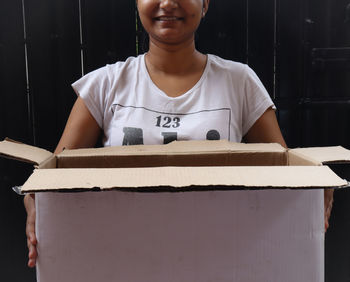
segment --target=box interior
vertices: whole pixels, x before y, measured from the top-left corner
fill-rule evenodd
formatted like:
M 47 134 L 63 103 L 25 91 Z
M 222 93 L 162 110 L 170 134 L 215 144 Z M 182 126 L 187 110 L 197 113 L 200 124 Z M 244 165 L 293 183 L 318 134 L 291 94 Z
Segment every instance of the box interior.
M 109 147 L 93 149 L 86 149 L 70 150 L 64 151 L 57 156 L 57 168 L 117 168 L 179 166 L 281 166 L 288 165 L 288 153 L 283 147 L 277 144 L 248 144 L 232 143 L 225 141 L 213 141 L 209 143 L 200 141 L 179 141 L 164 145 L 152 145 Z

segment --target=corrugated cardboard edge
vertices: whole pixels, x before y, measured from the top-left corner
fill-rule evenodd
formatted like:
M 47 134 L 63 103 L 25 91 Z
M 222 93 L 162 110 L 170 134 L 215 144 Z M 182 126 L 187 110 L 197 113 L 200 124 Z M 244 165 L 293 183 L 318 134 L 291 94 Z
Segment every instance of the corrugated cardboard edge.
M 13 159 L 38 165 L 45 161 L 53 155 L 52 153 L 46 150 L 36 147 L 21 143 L 8 138 L 0 142 L 0 155 L 4 157 Z
M 301 148 L 291 149 L 288 151 L 295 153 L 308 159 L 313 160 L 317 162 L 325 164 L 338 163 L 350 163 L 350 150 L 347 149 L 341 146 L 331 146 L 329 147 L 317 147 Z
M 277 166 L 268 167 L 166 167 L 140 168 L 84 169 L 36 169 L 22 188 L 22 192 L 57 191 L 71 191 L 111 190 L 114 189 L 138 191 L 171 191 L 175 192 L 195 190 L 202 190 L 269 189 L 322 189 L 342 187 L 348 187 L 348 182 L 339 178 L 328 166 L 298 166 L 294 167 L 282 166 Z

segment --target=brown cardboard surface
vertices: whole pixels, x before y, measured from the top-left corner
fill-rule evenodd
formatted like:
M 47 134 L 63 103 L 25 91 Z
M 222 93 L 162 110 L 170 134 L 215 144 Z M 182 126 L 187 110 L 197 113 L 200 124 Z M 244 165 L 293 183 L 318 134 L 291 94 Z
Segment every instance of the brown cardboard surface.
M 9 140 L 5 140 L 0 142 L 0 155 L 7 157 L 13 158 L 22 161 L 32 163 L 37 165 L 41 163 L 47 159 L 51 156 L 52 156 L 52 153 L 46 150 L 40 148 Z
M 322 162 L 320 162 L 304 155 L 298 152 L 299 151 L 289 150 L 288 153 L 288 165 L 291 166 L 321 166 L 322 164 Z
M 36 170 L 22 187 L 22 192 L 32 192 L 52 190 L 72 190 L 76 189 L 80 190 L 98 188 L 102 190 L 128 188 L 137 190 L 137 188 L 148 188 L 155 191 L 160 188 L 164 188 L 175 191 L 179 188 L 185 188 L 189 190 L 199 188 L 203 188 L 215 190 L 225 187 L 230 189 L 259 188 L 320 188 L 343 187 L 347 186 L 347 182 L 341 179 L 331 170 L 325 166 L 302 166 L 290 167 L 286 166 L 270 167 L 263 166 L 261 167 L 165 167 L 143 168 L 83 169 L 40 169 Z
M 57 168 L 121 168 L 144 167 L 167 166 L 272 166 L 278 166 L 288 165 L 286 152 L 279 152 L 275 153 L 271 152 L 237 152 L 233 153 L 227 152 L 214 152 L 194 153 L 193 154 L 187 153 L 182 154 L 178 153 L 173 154 L 168 152 L 154 154 L 126 155 L 123 154 L 119 155 L 115 152 L 110 155 L 95 155 L 91 156 L 87 155 L 83 156 L 59 156 L 57 160 Z
M 340 146 L 334 146 L 330 147 L 319 147 L 301 148 L 291 149 L 288 151 L 301 155 L 306 158 L 314 160 L 317 162 L 325 164 L 329 163 L 333 163 L 350 162 L 350 150 L 348 150 Z
M 38 165 L 37 164 L 36 168 L 43 169 L 48 169 L 48 168 L 52 169 L 57 168 L 57 159 L 55 155 L 53 153 L 49 158 L 42 162 Z
M 261 152 L 282 153 L 287 152 L 285 148 L 278 144 L 272 143 L 250 144 L 229 142 L 226 140 L 219 140 L 217 141 L 178 141 L 172 142 L 166 145 L 144 145 L 122 146 L 116 146 L 110 147 L 67 150 L 65 150 L 59 154 L 59 158 L 68 157 L 100 156 L 113 155 L 123 155 L 127 156 L 142 155 L 160 155 L 171 154 L 173 155 L 178 154 L 183 155 L 188 154 L 195 155 L 193 154 L 225 153 L 232 152 L 236 153 L 255 152 Z
M 287 152 L 280 144 L 246 144 L 229 142 L 224 139 L 219 141 L 179 141 L 164 145 L 145 145 L 108 147 L 93 149 L 86 149 L 66 150 L 58 155 L 58 168 L 86 168 L 93 167 L 97 168 L 128 167 L 180 166 L 256 166 L 287 165 Z

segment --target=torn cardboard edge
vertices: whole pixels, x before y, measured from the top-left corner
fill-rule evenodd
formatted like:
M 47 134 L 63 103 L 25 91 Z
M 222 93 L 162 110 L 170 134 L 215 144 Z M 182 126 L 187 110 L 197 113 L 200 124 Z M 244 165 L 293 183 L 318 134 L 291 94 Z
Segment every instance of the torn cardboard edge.
M 265 166 L 259 167 L 240 167 L 226 166 L 224 167 L 169 167 L 135 168 L 131 169 L 125 168 L 97 169 L 92 168 L 88 169 L 37 169 L 33 173 L 22 187 L 21 192 L 55 191 L 74 190 L 130 190 L 137 191 L 141 188 L 141 191 L 150 190 L 154 191 L 163 190 L 172 191 L 181 191 L 189 189 L 196 190 L 200 189 L 211 190 L 223 189 L 227 190 L 248 189 L 299 189 L 304 188 L 313 189 L 341 187 L 348 187 L 348 182 L 339 178 L 328 166 L 299 166 L 291 167 L 285 166 L 269 167 Z
M 255 187 L 233 186 L 214 185 L 208 186 L 197 186 L 193 185 L 185 187 L 175 188 L 171 186 L 144 187 L 130 188 L 120 187 L 108 189 L 101 189 L 100 187 L 86 188 L 71 188 L 51 190 L 44 189 L 40 190 L 37 189 L 32 191 L 22 191 L 22 187 L 18 186 L 13 187 L 12 189 L 17 195 L 23 196 L 27 194 L 40 193 L 73 193 L 94 192 L 98 192 L 119 191 L 123 192 L 144 193 L 181 193 L 192 192 L 215 191 L 258 191 L 277 190 L 323 190 L 334 189 L 338 190 L 341 189 L 350 188 L 350 182 L 347 186 L 333 187 L 299 187 L 295 188 L 287 187 Z

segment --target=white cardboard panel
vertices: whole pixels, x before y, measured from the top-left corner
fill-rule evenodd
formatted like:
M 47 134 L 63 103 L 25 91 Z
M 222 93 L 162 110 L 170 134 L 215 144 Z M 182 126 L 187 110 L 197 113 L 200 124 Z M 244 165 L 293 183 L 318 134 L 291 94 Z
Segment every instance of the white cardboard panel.
M 262 191 L 213 191 L 170 193 L 138 193 L 118 191 L 75 193 L 40 193 L 36 195 L 37 213 L 37 228 L 39 259 L 37 265 L 37 274 L 38 282 L 94 282 L 98 281 L 111 282 L 233 282 L 282 282 L 323 282 L 324 268 L 324 249 L 323 190 L 286 190 L 280 191 L 264 190 Z

